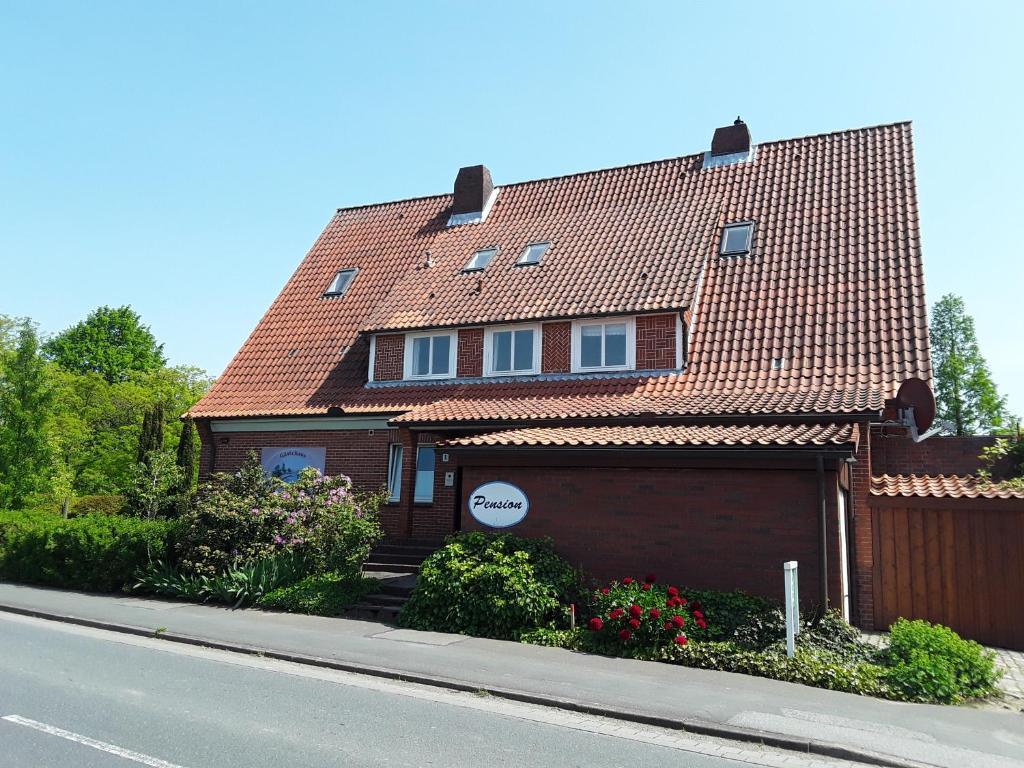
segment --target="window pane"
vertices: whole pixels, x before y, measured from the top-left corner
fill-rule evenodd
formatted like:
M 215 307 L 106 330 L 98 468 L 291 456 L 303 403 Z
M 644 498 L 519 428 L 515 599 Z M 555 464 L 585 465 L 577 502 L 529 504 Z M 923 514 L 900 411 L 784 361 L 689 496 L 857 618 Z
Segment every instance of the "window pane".
M 389 501 L 399 501 L 401 494 L 401 478 L 403 451 L 403 446 L 399 444 L 393 444 L 389 446 L 389 466 L 388 477 Z
M 478 270 L 484 269 L 494 257 L 497 253 L 497 249 L 492 248 L 490 249 L 483 249 L 474 253 L 470 260 L 464 268 L 465 271 Z
M 604 366 L 622 366 L 626 364 L 626 329 L 627 327 L 625 323 L 618 323 L 605 325 L 605 353 Z
M 355 269 L 342 270 L 338 272 L 326 292 L 327 295 L 341 295 L 345 293 L 355 274 Z
M 601 354 L 601 340 L 602 326 L 598 325 L 586 325 L 581 328 L 581 356 L 580 361 L 582 367 L 599 367 L 602 365 Z
M 742 226 L 728 227 L 725 231 L 725 240 L 723 250 L 724 253 L 746 252 L 749 248 L 750 225 L 740 225 Z
M 432 501 L 433 493 L 435 462 L 434 446 L 421 446 L 417 448 L 417 457 L 416 480 L 414 492 L 414 500 L 419 501 Z
M 413 375 L 420 376 L 425 376 L 430 374 L 430 338 L 422 337 L 424 338 L 416 338 L 413 343 Z
M 532 329 L 524 329 L 515 331 L 515 348 L 514 352 L 515 358 L 515 370 L 520 371 L 527 371 L 532 369 L 533 365 L 533 345 L 534 333 Z
M 501 331 L 494 333 L 492 338 L 493 350 L 493 358 L 492 367 L 495 372 L 499 371 L 506 372 L 511 370 L 512 360 L 512 331 Z
M 431 373 L 435 375 L 444 375 L 449 373 L 449 369 L 450 337 L 446 335 L 432 337 L 433 344 L 432 355 Z
M 536 243 L 528 246 L 518 261 L 519 264 L 534 264 L 539 263 L 542 257 L 550 245 L 550 243 Z

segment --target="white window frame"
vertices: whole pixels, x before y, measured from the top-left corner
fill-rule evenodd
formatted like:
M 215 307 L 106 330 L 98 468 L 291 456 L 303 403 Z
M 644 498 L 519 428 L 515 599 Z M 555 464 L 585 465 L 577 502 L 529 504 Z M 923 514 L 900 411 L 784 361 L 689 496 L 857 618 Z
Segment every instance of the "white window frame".
M 727 224 L 723 227 L 720 243 L 720 256 L 727 256 L 747 255 L 751 253 L 753 245 L 754 233 L 754 221 L 741 221 Z M 747 231 L 747 236 L 744 248 L 739 250 L 726 250 L 726 244 L 729 231 L 746 227 Z
M 403 372 L 403 378 L 407 380 L 423 380 L 455 378 L 456 374 L 458 335 L 456 331 L 437 331 L 433 332 L 408 333 L 405 337 Z M 415 340 L 419 338 L 429 338 L 443 336 L 449 337 L 449 371 L 443 374 L 413 375 L 413 349 Z M 433 360 L 432 341 L 431 343 L 431 361 Z
M 545 256 L 546 256 L 552 245 L 552 241 L 535 241 L 527 244 L 520 256 L 516 261 L 515 266 L 536 266 L 542 263 Z M 537 261 L 527 261 L 525 260 L 531 249 L 537 246 L 546 246 Z
M 582 320 L 574 320 L 572 327 L 572 339 L 571 372 L 580 373 L 635 370 L 636 364 L 635 317 L 616 317 L 594 318 Z M 608 366 L 584 367 L 581 363 L 581 331 L 584 326 L 622 324 L 626 324 L 626 361 L 624 365 Z M 604 345 L 604 331 L 602 331 L 602 358 Z
M 388 503 L 398 503 L 401 497 L 401 493 L 404 453 L 404 447 L 402 443 L 390 443 L 388 451 L 388 475 L 387 482 L 389 494 L 388 499 Z
M 419 454 L 420 450 L 427 449 L 434 451 L 436 447 L 434 443 L 421 443 L 416 445 L 415 459 L 416 463 L 413 488 L 414 498 L 414 503 L 433 503 L 434 497 L 434 485 L 436 484 L 437 466 L 437 458 L 435 453 L 435 466 L 432 475 L 430 486 L 430 496 L 427 497 L 416 494 L 416 488 L 419 475 Z
M 542 332 L 539 324 L 517 324 L 486 327 L 484 333 L 484 363 L 483 368 L 484 376 L 519 376 L 539 374 L 541 361 Z M 534 339 L 531 369 L 525 370 L 495 371 L 493 367 L 494 333 L 507 331 L 514 332 L 520 330 L 532 330 Z M 515 353 L 513 337 L 512 359 L 514 364 Z

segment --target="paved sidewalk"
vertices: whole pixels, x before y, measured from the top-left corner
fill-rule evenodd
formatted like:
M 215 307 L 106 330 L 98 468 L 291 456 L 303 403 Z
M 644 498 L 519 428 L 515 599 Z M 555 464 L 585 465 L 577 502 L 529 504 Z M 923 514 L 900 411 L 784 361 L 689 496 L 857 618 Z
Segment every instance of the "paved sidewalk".
M 315 657 L 334 663 L 397 672 L 407 679 L 421 679 L 524 697 L 541 697 L 568 705 L 706 725 L 708 730 L 745 730 L 841 746 L 858 752 L 940 766 L 983 766 L 1024 768 L 1024 715 L 1010 712 L 896 703 L 742 675 L 582 654 L 556 649 L 454 635 L 403 630 L 376 623 L 224 608 L 135 597 L 83 594 L 0 583 L 0 606 L 134 627 L 162 636 L 177 634 L 216 643 L 238 644 L 271 652 Z
M 989 648 L 995 655 L 996 667 L 1004 673 L 998 684 L 1003 695 L 1000 699 L 976 703 L 969 705 L 977 708 L 992 709 L 1007 709 L 1018 712 L 1024 713 L 1024 652 L 997 648 Z M 880 648 L 888 645 L 888 634 L 883 632 L 863 632 L 862 636 L 865 642 Z

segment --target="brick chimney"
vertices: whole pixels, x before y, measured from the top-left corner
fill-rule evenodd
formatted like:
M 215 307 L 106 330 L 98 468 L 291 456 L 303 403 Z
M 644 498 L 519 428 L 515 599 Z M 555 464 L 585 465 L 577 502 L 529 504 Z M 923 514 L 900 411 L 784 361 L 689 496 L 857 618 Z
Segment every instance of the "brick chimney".
M 459 170 L 454 186 L 454 201 L 451 213 L 455 215 L 482 212 L 493 190 L 493 185 L 490 172 L 483 164 L 474 166 L 464 167 Z
M 751 143 L 750 134 L 747 126 L 738 116 L 733 125 L 717 128 L 714 133 L 711 148 L 711 156 L 717 156 L 746 152 L 750 150 Z

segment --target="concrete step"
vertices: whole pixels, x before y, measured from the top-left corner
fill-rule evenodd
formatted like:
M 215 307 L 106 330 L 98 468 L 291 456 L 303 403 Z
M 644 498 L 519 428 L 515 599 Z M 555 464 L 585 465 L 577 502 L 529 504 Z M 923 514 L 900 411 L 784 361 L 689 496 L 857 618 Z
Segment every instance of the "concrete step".
M 437 547 L 433 546 L 419 545 L 411 545 L 391 543 L 382 543 L 373 548 L 373 552 L 383 554 L 389 554 L 419 556 L 424 558 L 436 551 Z
M 390 563 L 408 565 L 420 565 L 425 558 L 425 555 L 410 553 L 380 552 L 376 550 L 370 553 L 369 559 L 375 562 L 382 563 Z
M 380 606 L 394 606 L 399 608 L 408 601 L 408 595 L 404 595 L 383 593 L 375 593 L 365 597 L 362 602 L 366 604 Z
M 375 604 L 367 602 L 363 602 L 354 606 L 347 611 L 345 615 L 349 618 L 361 619 L 379 621 L 387 623 L 396 623 L 401 606 Z
M 377 573 L 390 573 L 415 574 L 419 572 L 419 564 L 407 564 L 383 562 L 366 562 L 363 567 L 363 571 L 368 574 Z

